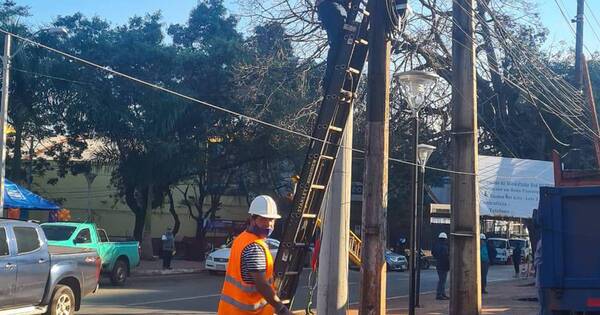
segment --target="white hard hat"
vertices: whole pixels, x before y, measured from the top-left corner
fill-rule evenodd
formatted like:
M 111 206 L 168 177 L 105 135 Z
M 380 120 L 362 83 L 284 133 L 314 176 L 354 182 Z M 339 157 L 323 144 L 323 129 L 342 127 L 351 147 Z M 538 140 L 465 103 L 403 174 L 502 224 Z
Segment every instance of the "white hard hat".
M 281 217 L 277 212 L 277 207 L 276 203 L 270 196 L 264 195 L 258 195 L 252 202 L 249 209 L 249 214 L 256 215 L 266 218 L 276 219 L 280 219 Z
M 442 232 L 438 235 L 438 238 L 445 239 L 447 239 L 448 238 L 446 233 Z
M 483 233 L 480 234 L 480 239 L 485 240 L 486 238 L 485 234 Z

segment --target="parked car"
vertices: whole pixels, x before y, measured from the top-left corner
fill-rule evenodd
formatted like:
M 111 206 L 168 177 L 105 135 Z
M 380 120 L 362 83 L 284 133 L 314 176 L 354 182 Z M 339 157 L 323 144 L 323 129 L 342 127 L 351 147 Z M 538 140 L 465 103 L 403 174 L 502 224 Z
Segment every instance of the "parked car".
M 495 264 L 506 264 L 511 263 L 509 259 L 512 255 L 512 251 L 509 245 L 508 239 L 504 238 L 488 238 L 487 240 L 488 244 L 496 249 L 496 256 L 492 263 Z
M 532 251 L 531 246 L 529 239 L 521 238 L 512 238 L 510 239 L 509 240 L 509 245 L 512 251 L 516 248 L 517 244 L 520 245 L 521 249 L 521 256 L 523 261 L 527 261 L 530 257 L 532 255 Z
M 226 271 L 229 260 L 231 248 L 229 247 L 223 247 L 212 252 L 207 255 L 205 263 L 205 269 L 208 270 L 212 275 L 218 272 L 222 272 Z M 277 256 L 277 253 L 280 243 L 277 239 L 266 238 L 266 242 L 273 257 Z
M 139 265 L 140 261 L 140 247 L 138 241 L 111 242 L 105 230 L 99 228 L 93 223 L 59 222 L 54 223 L 45 223 L 41 225 L 45 233 L 50 245 L 56 245 L 83 248 L 92 248 L 96 250 L 101 258 L 102 262 L 102 273 L 109 276 L 112 284 L 120 286 L 124 285 L 133 268 Z
M 390 250 L 386 250 L 385 253 L 385 257 L 387 269 L 391 271 L 394 270 L 400 271 L 404 271 L 408 270 L 408 262 L 405 256 L 402 255 L 394 252 Z
M 97 291 L 101 265 L 100 257 L 94 249 L 81 249 L 53 246 L 49 246 L 43 231 L 39 225 L 34 223 L 15 220 L 0 219 L 0 276 L 0 314 L 34 314 L 69 315 L 80 309 L 82 297 Z
M 423 269 L 428 269 L 433 265 L 435 265 L 435 259 L 431 254 L 427 255 L 424 250 L 421 250 L 419 259 L 420 267 L 423 271 Z M 410 250 L 406 248 L 404 257 L 407 259 L 410 259 Z

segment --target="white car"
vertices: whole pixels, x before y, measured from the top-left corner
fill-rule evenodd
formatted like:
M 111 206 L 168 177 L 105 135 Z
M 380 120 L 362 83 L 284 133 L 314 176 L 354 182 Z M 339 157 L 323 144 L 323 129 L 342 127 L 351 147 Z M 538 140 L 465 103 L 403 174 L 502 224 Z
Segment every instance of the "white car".
M 207 255 L 205 263 L 205 269 L 214 274 L 219 271 L 224 272 L 226 271 L 229 260 L 231 248 L 226 247 L 216 250 Z M 278 240 L 269 238 L 266 241 L 273 258 L 277 255 L 277 253 L 280 243 Z

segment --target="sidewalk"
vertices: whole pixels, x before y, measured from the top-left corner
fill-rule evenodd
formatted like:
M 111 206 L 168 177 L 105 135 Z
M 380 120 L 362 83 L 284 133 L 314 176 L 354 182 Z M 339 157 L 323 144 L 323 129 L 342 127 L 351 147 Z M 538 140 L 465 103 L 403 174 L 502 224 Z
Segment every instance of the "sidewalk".
M 482 314 L 489 315 L 536 315 L 538 310 L 538 305 L 536 301 L 526 301 L 529 299 L 536 297 L 536 290 L 534 286 L 528 286 L 534 281 L 531 279 L 516 280 L 497 282 L 488 284 L 488 290 L 489 294 L 483 295 L 483 310 Z M 417 309 L 416 314 L 427 315 L 434 315 L 448 314 L 448 301 L 441 301 L 435 300 L 435 293 L 429 293 L 427 294 L 422 294 L 420 301 L 422 307 Z M 387 314 L 402 315 L 408 314 L 408 298 L 404 296 L 402 297 L 388 299 L 387 306 Z M 358 314 L 357 306 L 353 305 L 348 313 L 353 315 Z
M 163 270 L 162 265 L 162 259 L 158 259 L 153 261 L 141 260 L 140 265 L 133 269 L 131 273 L 131 277 L 143 276 L 160 275 L 169 275 L 182 274 L 199 273 L 204 271 L 204 261 L 195 261 L 183 260 L 175 259 L 171 261 L 171 265 L 172 269 L 168 270 Z

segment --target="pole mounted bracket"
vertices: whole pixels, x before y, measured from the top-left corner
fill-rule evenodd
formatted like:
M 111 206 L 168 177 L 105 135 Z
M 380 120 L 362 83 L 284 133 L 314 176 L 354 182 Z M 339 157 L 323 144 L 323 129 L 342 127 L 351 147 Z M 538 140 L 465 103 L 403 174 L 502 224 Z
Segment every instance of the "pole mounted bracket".
M 473 237 L 476 235 L 473 232 L 469 231 L 458 231 L 456 232 L 452 232 L 449 234 L 453 236 L 464 237 Z

